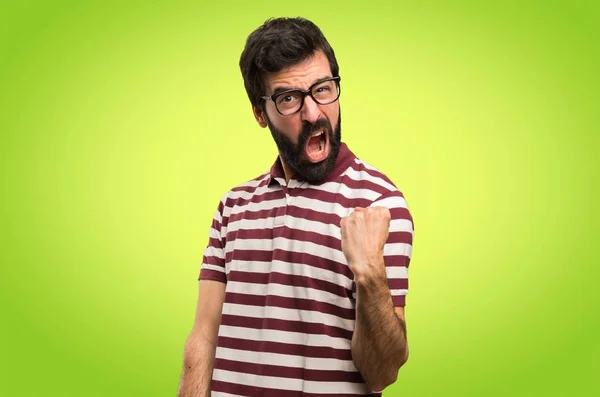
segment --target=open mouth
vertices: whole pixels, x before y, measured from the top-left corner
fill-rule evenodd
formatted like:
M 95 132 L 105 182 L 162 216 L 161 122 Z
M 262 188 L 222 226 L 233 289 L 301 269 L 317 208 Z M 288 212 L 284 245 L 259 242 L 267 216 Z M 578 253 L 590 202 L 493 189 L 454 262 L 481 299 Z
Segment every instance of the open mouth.
M 329 139 L 326 128 L 320 131 L 313 134 L 308 140 L 305 147 L 305 152 L 309 160 L 314 163 L 320 162 L 326 159 L 329 153 Z

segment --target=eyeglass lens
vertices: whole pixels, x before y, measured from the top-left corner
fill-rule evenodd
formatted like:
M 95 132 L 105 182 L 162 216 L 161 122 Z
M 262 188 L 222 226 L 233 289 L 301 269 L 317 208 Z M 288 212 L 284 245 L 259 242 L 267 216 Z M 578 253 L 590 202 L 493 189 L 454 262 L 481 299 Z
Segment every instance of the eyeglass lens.
M 311 92 L 312 96 L 316 102 L 323 105 L 328 104 L 336 100 L 338 96 L 338 87 L 335 81 L 330 80 L 319 83 L 312 87 Z M 283 114 L 290 114 L 296 112 L 302 106 L 302 102 L 304 95 L 301 91 L 289 91 L 277 97 L 275 103 L 279 111 Z

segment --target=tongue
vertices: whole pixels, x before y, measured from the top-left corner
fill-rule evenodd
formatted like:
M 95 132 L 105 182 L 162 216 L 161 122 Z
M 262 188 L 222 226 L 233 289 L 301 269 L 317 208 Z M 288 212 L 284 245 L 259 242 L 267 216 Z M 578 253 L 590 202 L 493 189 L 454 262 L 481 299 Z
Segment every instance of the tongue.
M 306 144 L 305 148 L 305 152 L 308 158 L 311 162 L 315 163 L 323 161 L 327 157 L 328 153 L 328 148 L 325 135 L 321 134 L 318 136 L 309 138 Z
M 320 136 L 315 136 L 317 137 L 313 137 L 309 138 L 308 143 L 307 141 L 307 146 L 309 153 L 312 152 L 318 152 L 320 148 L 320 140 L 321 140 Z

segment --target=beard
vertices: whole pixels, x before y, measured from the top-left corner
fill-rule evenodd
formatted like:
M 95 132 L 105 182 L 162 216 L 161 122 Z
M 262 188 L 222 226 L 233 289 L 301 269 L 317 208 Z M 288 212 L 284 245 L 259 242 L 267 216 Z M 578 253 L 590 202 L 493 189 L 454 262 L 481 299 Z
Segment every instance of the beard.
M 313 184 L 323 181 L 335 166 L 341 144 L 341 111 L 338 118 L 337 127 L 334 131 L 328 119 L 319 119 L 316 123 L 302 122 L 302 130 L 298 137 L 298 142 L 295 144 L 283 133 L 273 125 L 267 115 L 267 123 L 273 138 L 278 148 L 280 156 L 285 163 L 293 170 L 297 179 L 301 179 Z M 306 156 L 305 149 L 308 140 L 312 134 L 323 129 L 329 138 L 329 152 L 327 157 L 323 161 L 316 163 L 311 162 Z

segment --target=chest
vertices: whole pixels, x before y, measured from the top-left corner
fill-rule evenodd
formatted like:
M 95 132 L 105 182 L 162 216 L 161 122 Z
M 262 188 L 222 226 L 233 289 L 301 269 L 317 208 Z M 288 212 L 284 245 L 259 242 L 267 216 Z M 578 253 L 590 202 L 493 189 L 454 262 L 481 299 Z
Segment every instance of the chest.
M 241 282 L 252 284 L 273 285 L 267 289 L 273 291 L 284 285 L 296 288 L 307 288 L 326 292 L 341 298 L 352 297 L 353 275 L 347 265 L 341 246 L 340 220 L 353 209 L 334 199 L 326 200 L 305 195 L 279 191 L 265 196 L 260 200 L 247 203 L 242 207 L 234 208 L 229 218 L 227 229 L 225 249 L 226 271 L 228 281 Z

